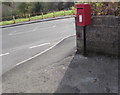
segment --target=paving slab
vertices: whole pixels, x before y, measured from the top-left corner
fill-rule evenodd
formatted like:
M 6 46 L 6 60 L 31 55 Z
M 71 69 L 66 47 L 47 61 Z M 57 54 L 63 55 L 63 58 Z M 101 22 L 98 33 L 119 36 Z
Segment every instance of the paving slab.
M 4 74 L 2 78 L 3 88 L 3 93 L 117 93 L 118 91 L 118 63 L 119 59 L 114 57 L 110 57 L 101 55 L 89 55 L 86 57 L 82 56 L 84 55 L 78 54 L 76 53 L 75 42 L 75 37 L 71 37 L 63 41 L 51 50 L 44 54 L 15 68 L 8 72 Z

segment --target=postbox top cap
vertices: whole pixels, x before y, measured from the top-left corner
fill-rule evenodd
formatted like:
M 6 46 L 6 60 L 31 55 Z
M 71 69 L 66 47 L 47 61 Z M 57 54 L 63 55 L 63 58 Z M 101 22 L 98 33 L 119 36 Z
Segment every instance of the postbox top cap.
M 90 6 L 90 4 L 86 3 L 81 3 L 76 5 L 77 7 L 84 6 Z

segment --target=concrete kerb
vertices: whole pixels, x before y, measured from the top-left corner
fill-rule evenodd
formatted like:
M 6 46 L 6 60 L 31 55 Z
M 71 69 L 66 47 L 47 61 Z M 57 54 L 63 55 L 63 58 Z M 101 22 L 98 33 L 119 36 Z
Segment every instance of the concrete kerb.
M 0 26 L 0 28 L 4 28 L 17 26 L 22 25 L 30 24 L 35 23 L 42 22 L 55 20 L 68 18 L 75 17 L 73 16 L 64 16 L 62 17 L 50 18 L 48 19 L 38 20 L 25 22 L 14 24 L 2 26 Z

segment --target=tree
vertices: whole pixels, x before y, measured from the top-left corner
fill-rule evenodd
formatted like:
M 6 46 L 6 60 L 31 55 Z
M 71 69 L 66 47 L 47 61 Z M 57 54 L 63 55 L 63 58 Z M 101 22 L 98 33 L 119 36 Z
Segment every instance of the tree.
M 35 6 L 36 8 L 35 3 L 27 2 L 27 13 L 31 13 L 35 12 Z
M 34 6 L 34 11 L 36 12 L 40 12 L 40 11 L 42 8 L 42 6 L 40 2 L 36 2 Z
M 2 2 L 2 4 L 6 5 L 11 7 L 12 6 L 12 2 Z
M 25 2 L 23 2 L 19 5 L 18 10 L 19 12 L 24 14 L 28 12 L 28 4 Z
M 61 2 L 59 3 L 58 4 L 58 10 L 63 10 L 64 8 L 64 4 L 65 3 Z

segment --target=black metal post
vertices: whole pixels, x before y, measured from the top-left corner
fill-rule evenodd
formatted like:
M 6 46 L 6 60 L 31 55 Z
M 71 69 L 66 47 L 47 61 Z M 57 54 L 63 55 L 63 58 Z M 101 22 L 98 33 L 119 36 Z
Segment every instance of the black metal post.
M 83 41 L 84 53 L 83 53 L 85 57 L 86 55 L 86 26 L 84 26 L 83 29 Z

